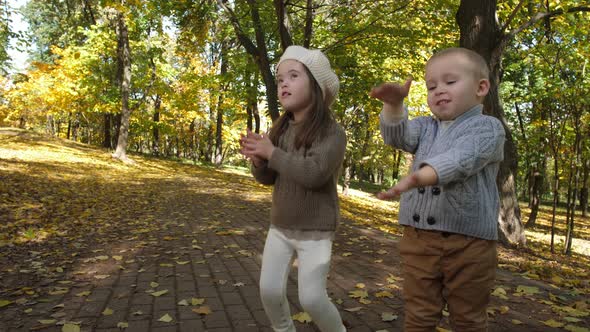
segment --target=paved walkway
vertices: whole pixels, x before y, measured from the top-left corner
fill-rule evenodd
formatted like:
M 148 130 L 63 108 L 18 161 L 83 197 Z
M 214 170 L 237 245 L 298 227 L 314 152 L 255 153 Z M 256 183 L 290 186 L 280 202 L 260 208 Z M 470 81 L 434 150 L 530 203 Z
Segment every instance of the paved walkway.
M 11 297 L 14 303 L 0 309 L 0 331 L 62 331 L 62 323 L 78 325 L 81 331 L 112 332 L 124 330 L 130 332 L 271 331 L 260 301 L 258 287 L 261 254 L 268 225 L 269 197 L 268 193 L 252 193 L 244 189 L 251 185 L 251 180 L 237 176 L 240 180 L 230 189 L 219 179 L 186 178 L 161 182 L 158 192 L 158 204 L 163 206 L 160 212 L 146 223 L 158 230 L 139 227 L 122 233 L 88 235 L 106 237 L 111 245 L 100 248 L 89 247 L 85 254 L 61 263 L 67 270 L 61 278 L 37 278 L 35 291 L 42 296 L 27 296 L 32 289 L 13 290 Z M 379 231 L 361 227 L 344 220 L 337 234 L 328 286 L 330 296 L 336 303 L 351 332 L 372 331 L 401 331 L 402 308 L 399 260 L 396 248 L 396 239 Z M 294 268 L 288 282 L 288 295 L 293 315 L 301 311 L 297 296 L 296 273 Z M 34 266 L 41 264 L 45 253 L 41 249 L 27 253 L 24 261 L 4 263 Z M 297 331 L 318 331 L 314 324 L 296 322 Z M 492 322 L 492 331 L 508 331 L 512 329 Z M 364 299 L 350 297 L 354 291 L 368 293 Z M 385 312 L 399 317 L 388 322 L 381 318 Z M 117 221 L 121 223 L 133 223 L 137 216 L 129 216 L 129 220 Z M 0 278 L 1 282 L 14 283 L 18 280 Z M 539 331 L 546 329 L 537 328 L 520 330 Z

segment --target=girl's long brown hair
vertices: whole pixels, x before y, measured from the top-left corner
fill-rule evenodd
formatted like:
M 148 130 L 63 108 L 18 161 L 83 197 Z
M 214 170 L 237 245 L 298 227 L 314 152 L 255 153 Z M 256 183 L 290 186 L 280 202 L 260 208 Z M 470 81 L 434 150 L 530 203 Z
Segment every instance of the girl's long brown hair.
M 311 99 L 312 107 L 296 135 L 295 140 L 295 148 L 298 149 L 302 147 L 306 150 L 310 148 L 313 142 L 320 137 L 324 137 L 334 119 L 333 113 L 324 100 L 321 88 L 307 67 L 303 66 L 312 85 L 311 94 Z M 285 111 L 273 124 L 270 130 L 269 137 L 274 146 L 278 146 L 280 137 L 287 129 L 289 125 L 289 121 L 293 119 L 292 113 Z

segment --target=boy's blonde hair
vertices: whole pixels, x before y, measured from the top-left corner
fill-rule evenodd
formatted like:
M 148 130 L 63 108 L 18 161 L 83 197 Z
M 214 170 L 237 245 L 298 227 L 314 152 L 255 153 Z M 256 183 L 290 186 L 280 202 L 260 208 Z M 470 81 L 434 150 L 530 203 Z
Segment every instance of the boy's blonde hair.
M 472 50 L 466 48 L 458 47 L 448 48 L 435 53 L 428 61 L 427 64 L 434 59 L 447 55 L 454 54 L 460 54 L 465 56 L 473 65 L 473 71 L 476 77 L 476 78 L 489 80 L 490 72 L 488 64 L 482 56 L 476 52 Z

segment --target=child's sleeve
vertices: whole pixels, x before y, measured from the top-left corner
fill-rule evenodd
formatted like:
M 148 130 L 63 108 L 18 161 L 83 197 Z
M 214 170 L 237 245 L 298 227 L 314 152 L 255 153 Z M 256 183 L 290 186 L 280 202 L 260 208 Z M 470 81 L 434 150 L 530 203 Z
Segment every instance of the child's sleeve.
M 268 167 L 281 174 L 281 177 L 287 178 L 309 189 L 314 189 L 322 186 L 332 178 L 339 169 L 343 161 L 346 147 L 346 136 L 344 130 L 339 126 L 326 137 L 322 140 L 316 141 L 307 151 L 305 156 L 288 152 L 276 147 L 269 160 Z
M 256 181 L 262 184 L 266 185 L 270 185 L 274 184 L 276 177 L 276 172 L 268 167 L 268 162 L 264 161 L 262 165 L 259 167 L 255 167 L 253 163 L 251 166 L 251 171 Z
M 503 161 L 503 152 L 505 137 L 505 131 L 501 123 L 498 119 L 486 115 L 484 122 L 482 121 L 476 125 L 472 124 L 460 135 L 449 142 L 449 149 L 442 153 L 421 162 L 419 166 L 429 165 L 434 168 L 438 176 L 438 184 L 443 185 L 456 181 L 461 181 L 479 172 L 489 164 Z
M 383 110 L 380 115 L 380 131 L 385 144 L 398 148 L 410 153 L 415 153 L 419 144 L 422 127 L 426 118 L 420 117 L 413 120 L 408 120 L 408 112 L 406 107 L 401 115 L 393 115 Z

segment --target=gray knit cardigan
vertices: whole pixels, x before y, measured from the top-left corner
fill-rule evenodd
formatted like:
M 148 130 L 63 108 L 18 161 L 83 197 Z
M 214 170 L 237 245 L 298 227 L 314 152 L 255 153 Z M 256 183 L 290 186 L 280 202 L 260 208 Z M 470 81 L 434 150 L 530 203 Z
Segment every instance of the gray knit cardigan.
M 496 181 L 500 163 L 503 159 L 503 150 L 505 138 L 505 131 L 500 121 L 493 117 L 482 114 L 483 105 L 477 105 L 455 119 L 447 129 L 441 132 L 440 121 L 430 116 L 418 117 L 409 121 L 406 115 L 401 121 L 387 122 L 381 113 L 380 120 L 381 133 L 385 143 L 415 155 L 412 170 L 414 171 L 425 165 L 433 167 L 438 176 L 438 185 L 416 188 L 402 194 L 399 215 L 400 224 L 422 229 L 461 234 L 489 240 L 497 240 L 497 225 L 499 209 L 499 197 Z

